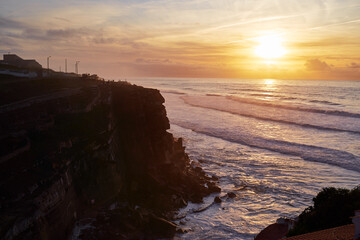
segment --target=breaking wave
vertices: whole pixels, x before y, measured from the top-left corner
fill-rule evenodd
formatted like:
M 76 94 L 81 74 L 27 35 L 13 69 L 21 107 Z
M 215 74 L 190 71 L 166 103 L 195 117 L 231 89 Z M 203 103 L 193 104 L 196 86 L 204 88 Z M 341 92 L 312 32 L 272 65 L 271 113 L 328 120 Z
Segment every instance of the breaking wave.
M 220 97 L 207 95 L 206 97 L 202 96 L 181 96 L 185 103 L 192 106 L 210 109 L 230 113 L 261 120 L 272 121 L 287 124 L 295 125 L 308 128 L 312 128 L 322 130 L 341 132 L 346 132 L 356 134 L 360 134 L 360 120 L 356 117 L 347 117 L 345 119 L 338 115 L 330 114 L 332 116 L 324 116 L 322 111 L 320 115 L 319 109 L 312 109 L 305 115 L 302 113 L 306 110 L 290 106 L 276 105 L 269 103 L 260 103 L 252 100 L 242 99 L 235 97 Z M 252 105 L 255 105 L 259 107 L 250 106 Z M 317 122 L 313 122 L 315 118 Z M 339 124 L 340 121 L 343 124 Z
M 293 110 L 307 112 L 318 113 L 332 115 L 338 116 L 351 117 L 360 118 L 360 114 L 359 113 L 355 113 L 337 110 L 332 110 L 313 108 L 309 108 L 302 106 L 288 105 L 273 103 L 256 100 L 257 99 L 242 98 L 234 96 L 227 96 L 228 99 L 239 102 L 263 106 L 267 106 L 271 107 L 278 108 Z M 310 100 L 310 102 L 317 103 L 324 103 L 330 105 L 339 105 L 341 104 L 333 103 L 328 101 Z
M 351 170 L 360 172 L 360 164 L 355 164 L 360 161 L 359 157 L 345 151 L 322 147 L 309 145 L 290 142 L 272 139 L 266 139 L 261 137 L 245 135 L 219 128 L 213 128 L 187 122 L 177 121 L 175 120 L 171 123 L 182 127 L 203 134 L 213 137 L 219 138 L 227 141 L 249 146 L 273 151 L 284 154 L 300 157 L 305 160 L 329 164 Z

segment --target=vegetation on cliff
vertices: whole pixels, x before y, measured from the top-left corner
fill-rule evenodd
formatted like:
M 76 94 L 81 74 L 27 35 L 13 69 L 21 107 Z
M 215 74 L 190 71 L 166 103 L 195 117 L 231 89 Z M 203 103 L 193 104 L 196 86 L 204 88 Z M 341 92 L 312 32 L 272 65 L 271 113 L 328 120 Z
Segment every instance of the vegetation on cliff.
M 297 222 L 292 230 L 290 230 L 287 236 L 293 236 L 325 229 L 345 225 L 351 223 L 351 218 L 354 214 L 354 211 L 360 209 L 360 186 L 359 186 L 351 190 L 340 188 L 328 187 L 330 188 L 325 188 L 313 199 L 314 205 L 307 208 L 301 213 Z

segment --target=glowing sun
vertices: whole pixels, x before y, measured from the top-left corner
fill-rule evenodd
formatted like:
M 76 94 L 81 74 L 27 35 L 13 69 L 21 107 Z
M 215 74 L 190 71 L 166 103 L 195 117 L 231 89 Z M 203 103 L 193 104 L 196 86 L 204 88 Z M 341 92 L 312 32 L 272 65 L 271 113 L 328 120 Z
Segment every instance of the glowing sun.
M 260 57 L 268 59 L 273 59 L 278 58 L 283 56 L 286 52 L 282 45 L 282 39 L 277 36 L 271 35 L 267 36 L 259 37 L 257 40 L 259 44 L 255 49 L 255 54 Z

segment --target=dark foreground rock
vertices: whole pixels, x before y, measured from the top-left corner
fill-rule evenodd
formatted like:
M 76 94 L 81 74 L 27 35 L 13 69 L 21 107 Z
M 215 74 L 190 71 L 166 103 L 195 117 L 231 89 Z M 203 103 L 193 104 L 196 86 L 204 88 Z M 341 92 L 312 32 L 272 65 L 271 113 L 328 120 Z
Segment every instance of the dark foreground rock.
M 222 201 L 220 197 L 218 196 L 217 195 L 214 199 L 214 203 L 221 203 Z
M 275 223 L 270 225 L 261 231 L 255 238 L 255 240 L 277 240 L 281 239 L 285 237 L 288 231 L 288 225 L 283 223 Z
M 81 220 L 76 223 L 77 225 L 75 229 L 81 227 L 90 226 L 78 233 L 74 230 L 73 236 L 74 238 L 83 239 L 145 239 L 170 238 L 174 235 L 178 228 L 174 223 L 162 217 L 155 215 L 151 210 L 143 209 L 135 209 L 129 206 L 122 206 L 115 210 L 99 212 L 96 218 L 92 219 L 86 218 Z
M 235 198 L 237 196 L 234 192 L 230 192 L 226 194 L 228 195 L 227 196 L 230 198 Z
M 18 102 L 0 106 L 0 152 L 0 238 L 5 239 L 67 239 L 71 234 L 81 239 L 148 239 L 166 237 L 171 237 L 178 228 L 169 221 L 177 209 L 187 204 L 188 201 L 201 202 L 204 196 L 220 190 L 212 180 L 197 166 L 193 166 L 182 145 L 182 139 L 176 139 L 168 132 L 169 124 L 163 104 L 164 100 L 158 90 L 144 88 L 124 83 L 109 83 L 84 79 L 71 79 L 68 86 L 57 79 L 60 88 L 56 92 L 19 100 Z M 90 227 L 78 227 L 82 224 Z

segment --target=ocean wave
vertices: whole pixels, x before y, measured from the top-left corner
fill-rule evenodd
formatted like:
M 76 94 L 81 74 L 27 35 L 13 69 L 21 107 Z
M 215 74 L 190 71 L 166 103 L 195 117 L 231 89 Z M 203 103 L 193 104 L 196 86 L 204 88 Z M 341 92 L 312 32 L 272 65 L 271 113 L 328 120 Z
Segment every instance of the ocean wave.
M 226 96 L 228 99 L 239 102 L 263 106 L 293 110 L 307 112 L 318 113 L 331 115 L 349 117 L 360 118 L 360 114 L 359 113 L 355 113 L 338 110 L 330 110 L 324 109 L 310 108 L 299 106 L 289 105 L 285 105 L 261 101 L 254 99 L 242 98 L 234 96 Z M 334 103 L 326 102 L 330 105 L 334 105 L 337 103 Z M 321 102 L 325 103 L 325 100 Z M 315 101 L 317 100 L 312 100 Z
M 172 90 L 164 89 L 165 90 L 160 90 L 162 94 L 163 93 L 168 93 L 172 94 L 185 95 L 185 94 L 186 93 L 175 90 Z
M 250 96 L 261 97 L 280 97 L 280 95 L 275 95 L 268 93 L 253 93 L 255 94 L 250 94 Z
M 303 101 L 305 100 L 306 102 L 306 99 L 296 97 L 292 97 L 281 95 L 274 94 L 268 93 L 253 93 L 255 94 L 250 94 L 250 96 L 256 97 L 260 97 L 265 98 L 263 97 L 269 98 L 273 98 L 283 100 L 299 100 Z M 261 101 L 263 100 L 251 99 L 254 101 Z
M 283 97 L 283 96 L 279 98 L 282 100 L 294 100 L 298 99 L 303 100 L 303 99 L 292 97 Z
M 282 120 L 280 117 L 276 118 L 273 116 L 265 114 L 261 115 L 257 113 L 260 111 L 252 111 L 254 113 L 250 113 L 251 111 L 242 111 L 238 108 L 233 108 L 223 107 L 230 105 L 225 103 L 213 105 L 206 101 L 205 103 L 201 101 L 193 101 L 192 97 L 186 96 L 180 98 L 182 98 L 186 104 L 193 106 L 198 107 L 215 110 L 225 112 L 242 116 L 249 117 L 261 120 L 270 121 L 287 124 L 294 125 L 302 127 L 311 128 L 321 130 L 341 132 L 346 132 L 356 134 L 360 134 L 360 131 L 352 129 L 337 128 L 332 126 L 324 126 L 317 124 L 317 125 L 310 123 L 303 122 L 297 121 L 292 121 L 284 117 Z M 198 98 L 195 99 L 198 100 Z
M 256 92 L 269 93 L 276 92 L 268 89 L 266 90 L 261 89 L 247 88 L 225 88 L 225 90 L 234 90 L 242 92 Z
M 251 96 L 258 97 L 268 97 L 277 98 L 281 100 L 302 100 L 302 101 L 306 100 L 306 99 L 294 97 L 290 97 L 282 95 L 273 94 L 269 93 L 256 93 L 252 94 L 248 94 Z
M 360 172 L 360 166 L 359 164 L 360 158 L 348 152 L 334 149 L 297 143 L 289 142 L 281 140 L 271 139 L 266 139 L 261 137 L 257 137 L 249 135 L 244 135 L 224 129 L 208 127 L 181 121 L 173 120 L 172 124 L 212 137 L 239 144 L 268 150 L 280 153 L 299 157 L 305 160 L 328 164 L 354 171 Z
M 311 100 L 308 102 L 316 103 L 320 103 L 330 105 L 336 105 L 334 106 L 338 105 L 342 105 L 340 104 L 327 101 L 319 100 Z

